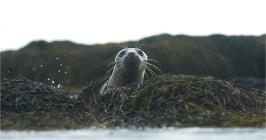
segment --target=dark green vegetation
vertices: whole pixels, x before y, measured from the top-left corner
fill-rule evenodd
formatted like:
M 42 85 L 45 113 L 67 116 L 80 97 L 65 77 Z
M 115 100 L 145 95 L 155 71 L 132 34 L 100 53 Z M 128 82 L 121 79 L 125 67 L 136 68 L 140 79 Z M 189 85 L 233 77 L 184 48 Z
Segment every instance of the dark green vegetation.
M 244 77 L 253 77 L 263 79 L 265 78 L 265 35 L 261 36 L 232 36 L 214 35 L 206 37 L 193 37 L 180 35 L 174 36 L 164 34 L 142 39 L 141 43 L 145 45 L 142 49 L 147 53 L 150 58 L 160 61 L 157 65 L 164 73 L 179 74 L 210 75 L 218 78 L 225 79 Z M 24 76 L 35 81 L 39 81 L 51 85 L 51 81 L 55 80 L 55 85 L 60 84 L 66 86 L 76 86 L 81 87 L 87 85 L 88 81 L 103 76 L 107 69 L 107 64 L 113 61 L 116 53 L 122 48 L 117 44 L 111 43 L 103 45 L 82 45 L 67 41 L 57 41 L 48 43 L 44 41 L 35 41 L 30 43 L 23 48 L 17 51 L 9 51 L 1 52 L 1 63 L 2 61 L 1 74 L 1 78 L 18 78 Z M 137 42 L 128 42 L 129 47 L 134 47 Z
M 79 95 L 76 99 L 70 99 L 66 93 L 61 93 L 52 89 L 44 84 L 26 79 L 10 80 L 2 80 L 1 85 L 1 129 L 42 129 L 82 128 L 91 126 L 108 127 L 151 127 L 174 126 L 182 127 L 193 126 L 235 127 L 265 127 L 265 102 L 266 96 L 265 91 L 261 90 L 234 86 L 228 82 L 210 77 L 204 77 L 188 75 L 162 75 L 158 77 L 147 81 L 142 86 L 131 85 L 127 87 L 123 87 L 112 90 L 109 94 L 102 96 L 99 95 L 99 87 L 103 84 L 104 80 L 100 79 L 92 81 Z

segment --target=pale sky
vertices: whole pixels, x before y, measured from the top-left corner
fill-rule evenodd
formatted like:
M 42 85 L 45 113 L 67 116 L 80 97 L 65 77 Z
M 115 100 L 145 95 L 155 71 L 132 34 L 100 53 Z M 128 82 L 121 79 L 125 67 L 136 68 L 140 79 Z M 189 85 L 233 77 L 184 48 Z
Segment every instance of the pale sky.
M 61 40 L 70 40 L 78 43 L 89 44 L 126 41 L 129 40 L 137 40 L 145 37 L 163 33 L 175 34 L 197 35 L 197 36 L 214 34 L 239 35 L 260 35 L 266 33 L 266 0 L 129 0 L 38 0 L 0 0 L 0 51 L 11 49 L 17 49 L 22 47 L 34 40 L 44 40 L 48 41 Z

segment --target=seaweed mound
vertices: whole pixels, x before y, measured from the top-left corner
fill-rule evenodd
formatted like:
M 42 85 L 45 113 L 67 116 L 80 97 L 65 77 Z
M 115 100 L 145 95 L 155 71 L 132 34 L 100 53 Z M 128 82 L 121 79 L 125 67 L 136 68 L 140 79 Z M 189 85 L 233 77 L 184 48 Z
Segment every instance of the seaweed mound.
M 71 99 L 62 93 L 60 93 L 43 84 L 25 79 L 15 80 L 4 80 L 1 84 L 1 119 L 2 129 L 47 129 L 70 128 L 79 128 L 92 126 L 107 127 L 151 127 L 174 126 L 180 127 L 195 126 L 244 127 L 250 126 L 261 127 L 265 127 L 265 103 L 266 95 L 264 90 L 235 86 L 228 82 L 210 77 L 203 77 L 188 75 L 162 75 L 147 81 L 142 85 L 130 85 L 126 87 L 115 88 L 104 96 L 100 96 L 99 89 L 106 79 L 99 79 L 91 81 L 89 85 L 82 90 L 77 99 Z
M 66 96 L 50 87 L 42 83 L 38 82 L 33 82 L 26 78 L 20 78 L 22 79 L 10 80 L 5 79 L 1 81 L 1 111 L 14 112 L 27 112 L 54 111 L 62 111 L 71 110 L 74 105 L 74 101 L 66 97 Z
M 165 125 L 174 126 L 185 126 L 214 126 L 261 126 L 265 125 L 265 91 L 257 89 L 253 89 L 242 87 L 236 87 L 226 81 L 216 79 L 212 77 L 203 77 L 188 75 L 163 75 L 145 83 L 141 87 L 133 86 L 125 87 L 113 89 L 109 94 L 103 96 L 99 96 L 99 92 L 93 88 L 101 84 L 96 83 L 92 86 L 86 88 L 81 95 L 87 100 L 83 102 L 86 107 L 95 111 L 94 114 L 106 114 L 104 119 L 110 118 L 111 126 L 116 124 L 129 126 L 127 125 L 152 126 L 161 126 Z M 259 117 L 253 117 L 251 116 L 259 114 Z

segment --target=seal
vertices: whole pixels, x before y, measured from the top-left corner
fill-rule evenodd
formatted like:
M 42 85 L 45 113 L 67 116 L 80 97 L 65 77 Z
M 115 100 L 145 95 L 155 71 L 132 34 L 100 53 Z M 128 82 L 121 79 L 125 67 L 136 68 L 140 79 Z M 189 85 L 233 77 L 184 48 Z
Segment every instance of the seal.
M 105 83 L 101 88 L 100 91 L 100 95 L 104 95 L 108 93 L 111 89 L 118 87 L 125 86 L 134 83 L 138 84 L 142 84 L 144 79 L 145 73 L 145 71 L 148 65 L 152 65 L 148 62 L 148 58 L 146 53 L 140 49 L 138 48 L 125 48 L 121 50 L 116 54 L 115 61 L 111 63 L 111 64 L 115 65 L 111 68 L 112 72 L 112 73 L 108 80 Z

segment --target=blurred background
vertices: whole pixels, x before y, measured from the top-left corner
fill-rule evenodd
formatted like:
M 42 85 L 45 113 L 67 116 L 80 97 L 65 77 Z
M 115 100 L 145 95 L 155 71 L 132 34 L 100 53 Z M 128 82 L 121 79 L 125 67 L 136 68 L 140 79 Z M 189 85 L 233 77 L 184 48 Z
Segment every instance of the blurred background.
M 1 1 L 0 10 L 1 24 L 0 28 L 1 68 L 1 78 L 13 78 L 26 77 L 33 80 L 42 82 L 59 89 L 74 88 L 79 88 L 86 85 L 90 80 L 104 76 L 107 70 L 107 65 L 114 60 L 115 55 L 121 48 L 120 43 L 125 42 L 131 47 L 135 46 L 138 41 L 143 45 L 142 49 L 147 53 L 149 57 L 158 61 L 157 65 L 163 73 L 205 75 L 228 80 L 234 83 L 240 83 L 247 86 L 264 88 L 265 82 L 265 29 L 266 21 L 264 17 L 266 12 L 264 2 L 260 0 L 248 1 L 235 0 L 215 1 L 209 0 L 195 1 L 191 0 L 181 1 L 167 0 L 147 1 L 130 1 L 120 0 L 108 1 L 100 0 L 96 1 L 72 0 L 65 1 L 61 0 L 51 1 L 26 0 L 22 1 L 8 0 L 10 1 Z

